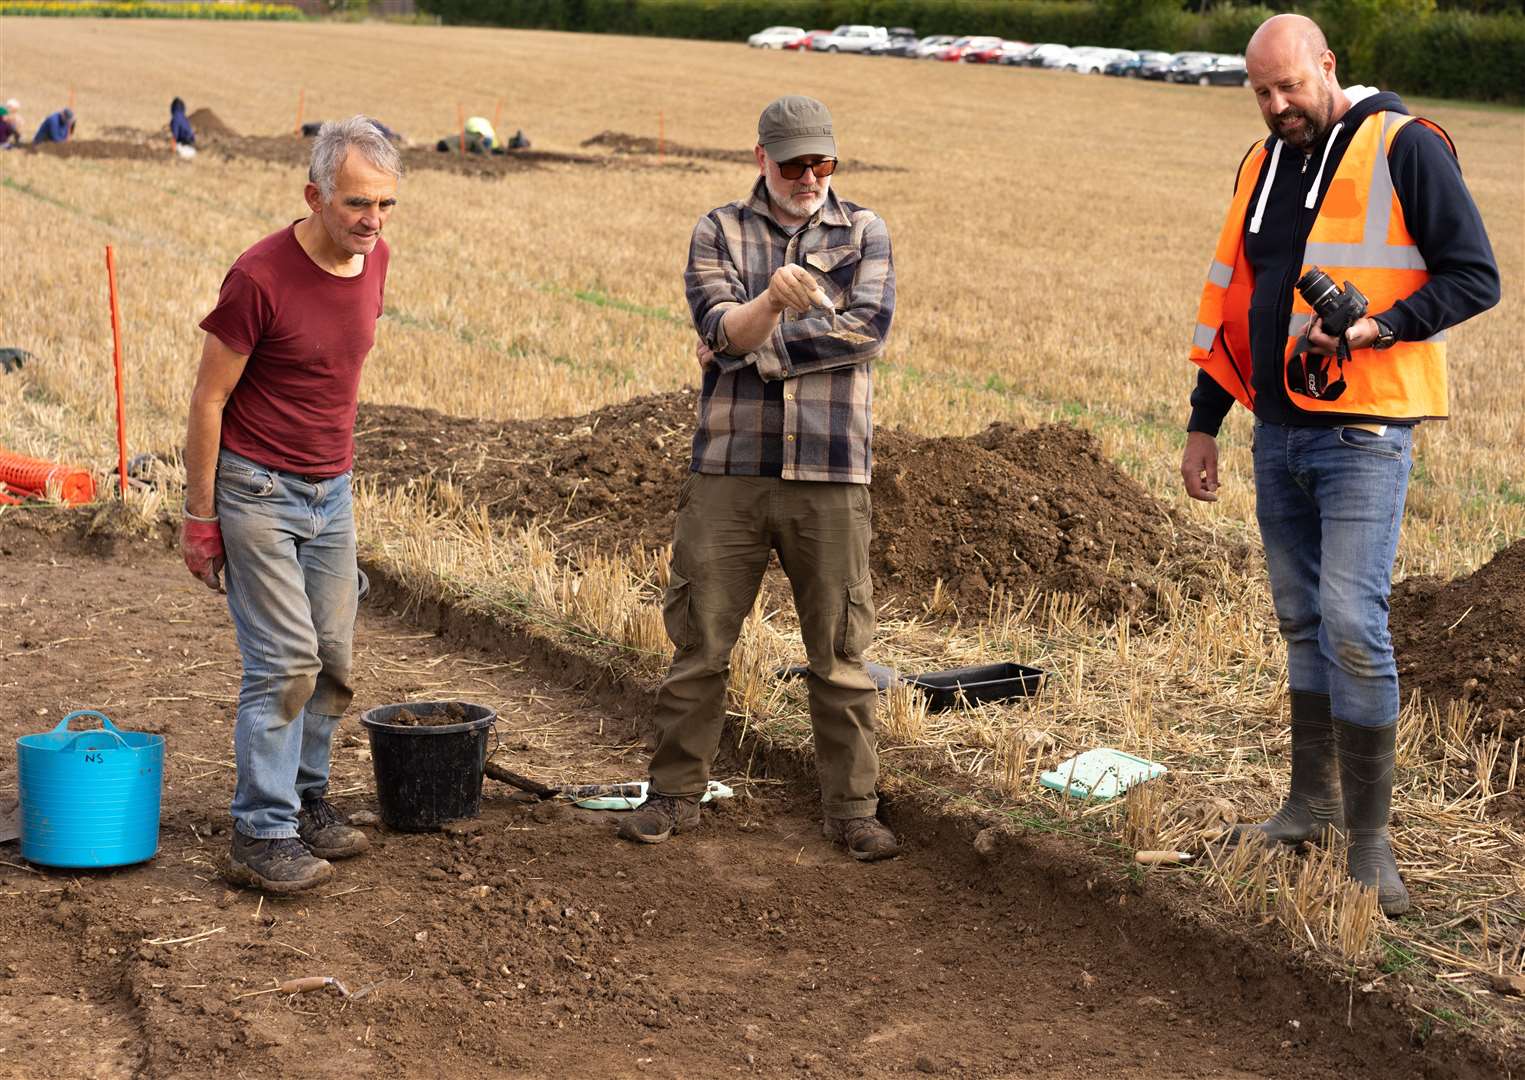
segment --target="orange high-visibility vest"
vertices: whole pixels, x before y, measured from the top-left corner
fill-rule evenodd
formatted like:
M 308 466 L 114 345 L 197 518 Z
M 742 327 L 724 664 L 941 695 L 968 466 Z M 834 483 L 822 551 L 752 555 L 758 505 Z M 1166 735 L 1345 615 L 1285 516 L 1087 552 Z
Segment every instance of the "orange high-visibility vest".
M 1368 296 L 1370 314 L 1382 313 L 1429 281 L 1426 264 L 1407 226 L 1391 177 L 1387 158 L 1396 134 L 1415 117 L 1383 111 L 1368 115 L 1350 141 L 1325 192 L 1306 243 L 1299 277 L 1315 264 L 1342 287 L 1347 279 Z M 1190 358 L 1246 407 L 1253 410 L 1249 315 L 1254 276 L 1243 249 L 1251 195 L 1268 156 L 1263 144 L 1252 149 L 1241 164 L 1235 191 L 1201 298 Z M 1448 411 L 1444 332 L 1422 342 L 1398 342 L 1388 350 L 1355 349 L 1343 372 L 1348 387 L 1339 398 L 1328 402 L 1288 391 L 1293 407 L 1312 413 L 1398 421 L 1445 417 Z M 1295 290 L 1284 360 L 1290 358 L 1312 318 L 1311 309 Z M 1454 144 L 1438 125 L 1419 119 L 1443 137 L 1454 154 Z

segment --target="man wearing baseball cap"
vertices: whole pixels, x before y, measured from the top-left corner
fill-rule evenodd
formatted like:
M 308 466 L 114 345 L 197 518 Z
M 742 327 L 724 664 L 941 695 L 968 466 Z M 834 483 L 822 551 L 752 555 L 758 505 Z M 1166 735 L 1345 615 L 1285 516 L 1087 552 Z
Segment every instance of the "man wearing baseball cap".
M 700 824 L 700 802 L 723 729 L 730 655 L 774 551 L 790 581 L 808 659 L 808 692 L 827 835 L 861 861 L 896 855 L 896 836 L 877 819 L 876 690 L 862 659 L 876 626 L 870 574 L 871 364 L 882 352 L 892 320 L 895 292 L 889 233 L 876 213 L 838 198 L 830 187 L 837 160 L 832 117 L 823 103 L 804 96 L 786 96 L 771 103 L 760 116 L 755 154 L 760 175 L 748 196 L 705 214 L 694 230 L 684 279 L 696 331 L 702 383 L 691 468 L 680 494 L 664 619 L 676 653 L 657 700 L 658 741 L 650 765 L 651 799 L 619 829 L 625 839 L 655 844 Z

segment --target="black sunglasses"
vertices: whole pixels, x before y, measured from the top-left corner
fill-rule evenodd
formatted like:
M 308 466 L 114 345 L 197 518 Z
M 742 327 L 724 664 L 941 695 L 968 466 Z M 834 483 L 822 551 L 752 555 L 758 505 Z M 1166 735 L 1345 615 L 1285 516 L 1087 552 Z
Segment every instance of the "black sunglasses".
M 790 180 L 799 180 L 808 168 L 818 178 L 823 178 L 833 174 L 838 163 L 836 158 L 827 158 L 814 163 L 791 162 L 787 163 L 776 163 L 781 177 Z

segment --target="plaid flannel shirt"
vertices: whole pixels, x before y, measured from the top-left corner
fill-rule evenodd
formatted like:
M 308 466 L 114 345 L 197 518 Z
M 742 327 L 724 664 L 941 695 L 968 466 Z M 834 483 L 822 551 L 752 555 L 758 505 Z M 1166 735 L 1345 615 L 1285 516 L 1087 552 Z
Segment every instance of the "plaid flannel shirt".
M 793 236 L 775 221 L 761 177 L 748 198 L 715 209 L 700 220 L 694 230 L 685 277 L 686 293 L 696 331 L 717 357 L 704 374 L 691 468 L 695 473 L 781 476 L 786 479 L 868 484 L 871 480 L 871 363 L 881 353 L 892 322 L 895 288 L 890 241 L 885 223 L 872 211 L 838 199 L 835 192 Z M 725 313 L 765 292 L 772 274 L 788 262 L 809 268 L 836 309 L 836 314 L 785 312 L 770 338 L 752 353 L 732 353 L 721 324 Z

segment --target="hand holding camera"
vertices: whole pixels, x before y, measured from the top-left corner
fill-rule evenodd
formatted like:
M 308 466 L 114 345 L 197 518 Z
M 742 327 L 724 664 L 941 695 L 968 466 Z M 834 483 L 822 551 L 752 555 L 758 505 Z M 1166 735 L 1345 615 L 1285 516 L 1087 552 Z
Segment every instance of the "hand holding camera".
M 1365 348 L 1377 340 L 1379 332 L 1374 320 L 1366 318 L 1368 299 L 1348 279 L 1343 290 L 1325 273 L 1315 265 L 1297 281 L 1296 288 L 1315 313 L 1315 319 L 1301 337 L 1287 366 L 1287 382 L 1291 392 L 1325 401 L 1338 399 L 1346 388 L 1343 368 L 1353 348 Z

